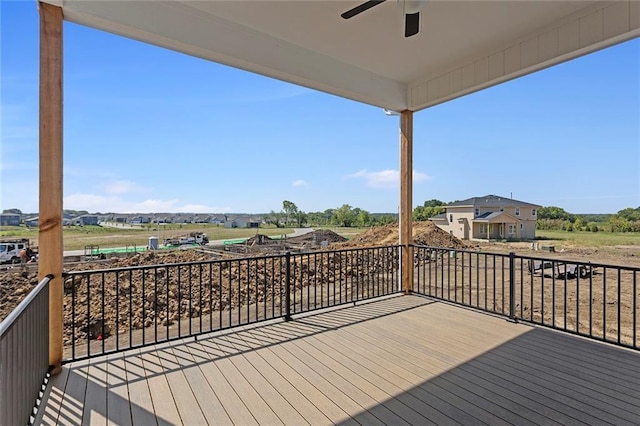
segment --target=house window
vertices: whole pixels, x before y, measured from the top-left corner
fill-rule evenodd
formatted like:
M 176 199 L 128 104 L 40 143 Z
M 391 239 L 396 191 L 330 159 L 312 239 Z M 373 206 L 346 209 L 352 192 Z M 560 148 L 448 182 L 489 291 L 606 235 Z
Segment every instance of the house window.
M 521 208 L 517 207 L 515 209 L 515 215 L 518 216 L 520 215 L 520 209 Z
M 479 214 L 479 210 L 477 207 L 475 210 L 475 216 L 478 216 Z
M 520 223 L 520 230 L 523 230 L 524 228 L 524 227 L 523 223 Z
M 450 213 L 449 218 L 450 223 L 454 222 L 453 221 L 453 215 L 451 214 Z
M 516 225 L 514 224 L 509 224 L 508 227 L 508 234 L 515 234 L 516 232 Z
M 486 234 L 487 230 L 487 225 L 485 224 L 480 224 L 480 234 Z
M 532 216 L 536 216 L 536 209 L 534 209 L 536 208 L 532 209 Z

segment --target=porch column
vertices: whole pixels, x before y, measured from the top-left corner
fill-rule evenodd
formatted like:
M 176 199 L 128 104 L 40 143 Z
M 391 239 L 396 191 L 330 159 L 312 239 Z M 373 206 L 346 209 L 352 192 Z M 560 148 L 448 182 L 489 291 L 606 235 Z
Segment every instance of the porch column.
M 408 110 L 401 111 L 400 119 L 401 123 L 400 134 L 400 201 L 399 224 L 399 242 L 401 246 L 402 257 L 401 270 L 401 276 L 404 294 L 409 294 L 412 288 L 413 276 L 413 249 L 410 245 L 413 243 L 412 230 L 412 173 L 413 169 L 412 160 L 412 154 L 413 112 Z
M 62 45 L 63 13 L 61 8 L 45 3 L 39 3 L 40 27 L 39 138 L 39 250 L 38 275 L 40 280 L 52 273 L 54 277 L 50 284 L 49 295 L 49 365 L 53 367 L 53 374 L 60 373 L 63 353 L 63 283 L 62 279 L 63 265 L 63 235 L 62 231 L 63 193 L 63 173 L 62 86 L 63 76 L 62 72 L 63 58 Z

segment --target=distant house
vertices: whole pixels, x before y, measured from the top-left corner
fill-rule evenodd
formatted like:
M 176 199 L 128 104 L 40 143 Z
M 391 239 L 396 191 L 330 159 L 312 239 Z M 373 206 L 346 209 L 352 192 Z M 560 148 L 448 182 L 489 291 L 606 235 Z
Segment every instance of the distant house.
M 3 213 L 5 214 L 0 214 L 0 226 L 20 226 L 21 222 L 21 216 L 20 214 L 12 213 Z
M 74 223 L 77 224 L 84 226 L 97 226 L 98 224 L 98 216 L 96 215 L 83 215 L 78 217 L 73 220 Z
M 187 224 L 194 223 L 194 219 L 193 215 L 189 214 L 176 214 L 173 219 L 173 223 L 181 224 Z
M 36 217 L 26 218 L 24 220 L 25 225 L 28 227 L 37 227 L 39 224 L 39 219 L 37 215 Z
M 530 240 L 535 238 L 537 211 L 542 206 L 495 195 L 489 195 L 482 197 L 475 197 L 451 203 L 446 206 L 446 213 L 429 218 L 434 224 L 458 238 L 465 240 L 488 240 L 493 239 Z
M 131 224 L 144 224 L 151 223 L 151 219 L 149 216 L 145 216 L 139 215 L 138 216 L 134 216 L 130 221 Z
M 233 218 L 228 218 L 224 223 L 225 228 L 259 228 L 261 223 L 260 220 L 253 217 L 241 216 Z
M 213 216 L 209 218 L 209 223 L 216 224 L 224 224 L 226 220 L 226 216 Z
M 193 218 L 195 224 L 196 223 L 209 223 L 210 217 L 209 215 L 205 214 L 195 214 Z

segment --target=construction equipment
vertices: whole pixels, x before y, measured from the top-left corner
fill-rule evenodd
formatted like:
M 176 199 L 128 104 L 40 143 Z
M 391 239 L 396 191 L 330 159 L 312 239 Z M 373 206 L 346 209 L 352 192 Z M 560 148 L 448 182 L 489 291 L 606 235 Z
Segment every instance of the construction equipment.
M 20 239 L 4 239 L 0 240 L 0 263 L 11 263 L 15 264 L 20 263 L 20 254 L 21 250 L 29 247 L 30 245 L 29 239 L 25 238 Z
M 172 246 L 197 245 L 205 245 L 209 243 L 209 239 L 207 234 L 199 232 L 191 232 L 188 236 L 184 236 L 172 238 L 164 239 L 164 246 Z

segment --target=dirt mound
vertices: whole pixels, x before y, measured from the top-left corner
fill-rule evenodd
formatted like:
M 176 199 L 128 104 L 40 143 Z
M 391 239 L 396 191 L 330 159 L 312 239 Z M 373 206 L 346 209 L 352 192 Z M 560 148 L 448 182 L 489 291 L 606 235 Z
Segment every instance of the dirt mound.
M 86 262 L 65 265 L 65 272 L 73 271 L 122 268 L 137 266 L 157 264 L 170 264 L 212 260 L 211 254 L 203 253 L 193 250 L 176 250 L 166 253 L 148 252 L 121 258 L 113 258 L 104 261 Z M 38 283 L 37 274 L 37 265 L 31 265 L 26 278 L 23 276 L 19 266 L 0 272 L 0 322 L 15 308 Z
M 464 248 L 464 242 L 442 230 L 429 221 L 413 223 L 413 236 L 415 244 L 424 245 L 435 247 L 454 248 Z M 399 237 L 398 224 L 389 224 L 384 226 L 372 228 L 354 237 L 341 245 L 347 247 L 355 247 L 379 245 L 395 245 L 399 243 Z
M 23 276 L 18 265 L 7 272 L 2 272 L 0 276 L 0 320 L 3 320 L 28 294 L 38 283 L 35 267 L 29 273 L 27 278 Z
M 294 242 L 315 242 L 316 244 L 320 244 L 324 241 L 327 241 L 329 244 L 334 243 L 338 243 L 347 241 L 347 239 L 331 230 L 322 229 L 320 230 L 316 230 L 300 236 L 289 238 L 289 241 Z
M 256 234 L 256 235 L 247 239 L 246 244 L 251 245 L 256 244 L 260 245 L 264 244 L 268 244 L 272 240 L 269 236 L 261 234 Z

